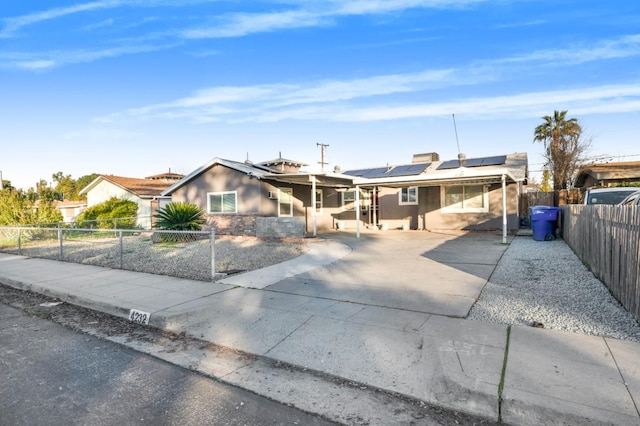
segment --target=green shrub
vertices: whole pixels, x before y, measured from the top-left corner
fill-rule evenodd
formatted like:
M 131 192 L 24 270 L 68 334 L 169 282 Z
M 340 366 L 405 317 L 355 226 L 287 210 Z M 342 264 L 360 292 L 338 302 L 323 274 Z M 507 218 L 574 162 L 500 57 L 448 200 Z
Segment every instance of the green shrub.
M 78 227 L 89 228 L 112 229 L 115 227 L 119 229 L 131 229 L 136 227 L 136 218 L 138 206 L 135 202 L 128 200 L 124 200 L 113 197 L 103 203 L 97 204 L 86 209 L 82 214 L 77 217 Z

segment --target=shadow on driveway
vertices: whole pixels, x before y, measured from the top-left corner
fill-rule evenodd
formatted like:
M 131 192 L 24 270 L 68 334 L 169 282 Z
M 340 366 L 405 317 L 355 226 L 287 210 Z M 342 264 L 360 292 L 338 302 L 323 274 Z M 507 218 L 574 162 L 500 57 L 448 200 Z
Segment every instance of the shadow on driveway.
M 464 318 L 479 295 L 507 246 L 502 244 L 501 235 L 490 233 L 474 233 L 450 234 L 416 231 L 382 231 L 362 234 L 360 239 L 356 239 L 354 234 L 346 232 L 332 232 L 322 236 L 347 245 L 353 249 L 351 253 L 335 263 L 283 280 L 268 287 L 265 290 L 308 296 L 338 301 Z

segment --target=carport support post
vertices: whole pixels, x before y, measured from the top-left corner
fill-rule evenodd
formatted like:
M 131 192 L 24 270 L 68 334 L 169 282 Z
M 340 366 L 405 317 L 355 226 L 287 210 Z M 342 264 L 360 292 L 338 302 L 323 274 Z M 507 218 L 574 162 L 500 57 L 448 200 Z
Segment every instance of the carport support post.
M 312 180 L 312 212 L 313 232 L 313 236 L 316 237 L 317 235 L 317 207 L 316 209 L 317 204 L 316 181 L 316 177 L 317 176 L 313 175 L 311 176 Z
M 502 198 L 503 220 L 503 236 L 502 243 L 505 244 L 507 243 L 507 212 L 506 189 L 506 175 L 502 174 L 501 178 L 502 184 Z
M 356 185 L 355 190 L 355 199 L 356 221 L 356 237 L 360 239 L 360 189 L 358 185 Z

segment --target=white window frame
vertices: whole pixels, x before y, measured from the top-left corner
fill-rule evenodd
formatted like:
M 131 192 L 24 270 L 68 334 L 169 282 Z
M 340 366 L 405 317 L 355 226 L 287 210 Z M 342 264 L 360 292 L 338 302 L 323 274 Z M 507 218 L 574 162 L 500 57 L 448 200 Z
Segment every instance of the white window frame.
M 413 186 L 411 187 L 401 188 L 398 192 L 398 205 L 418 205 L 418 186 Z M 406 200 L 408 201 L 403 201 L 403 197 L 406 193 Z M 413 201 L 411 201 L 411 193 L 413 193 Z
M 323 211 L 323 190 L 321 189 L 316 189 L 315 198 L 315 203 L 313 211 L 314 216 L 315 215 L 322 215 Z
M 441 213 L 485 213 L 489 212 L 489 190 L 487 185 L 477 184 L 468 184 L 464 185 L 451 185 L 441 186 Z M 464 207 L 465 189 L 467 187 L 475 187 L 478 186 L 482 186 L 483 207 Z M 451 207 L 445 205 L 446 189 L 453 187 L 463 187 L 463 208 Z
M 207 214 L 217 215 L 226 214 L 237 214 L 238 202 L 237 191 L 221 191 L 219 192 L 211 192 L 207 193 Z M 233 212 L 227 212 L 223 211 L 219 212 L 211 212 L 211 196 L 221 196 L 221 207 L 225 206 L 224 205 L 224 196 L 229 194 L 233 194 L 235 201 L 235 207 Z
M 293 200 L 294 202 L 293 193 L 293 188 L 279 188 L 278 191 L 278 217 L 292 217 L 293 215 Z M 289 201 L 290 210 L 289 214 L 282 214 L 281 207 L 284 203 L 282 203 L 282 192 L 287 190 L 290 194 L 290 203 Z
M 356 194 L 355 189 L 351 189 L 349 190 L 345 190 L 342 194 L 341 201 L 342 199 L 342 210 L 345 211 L 355 210 Z M 353 199 L 348 200 L 348 203 L 352 204 L 352 206 L 348 206 L 346 202 L 346 195 L 348 194 L 353 194 Z

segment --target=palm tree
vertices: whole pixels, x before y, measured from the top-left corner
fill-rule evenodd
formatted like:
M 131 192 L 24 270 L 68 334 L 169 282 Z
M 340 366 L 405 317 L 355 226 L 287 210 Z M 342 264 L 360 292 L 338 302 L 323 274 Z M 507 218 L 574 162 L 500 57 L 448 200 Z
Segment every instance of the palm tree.
M 542 117 L 543 123 L 537 126 L 534 131 L 534 142 L 543 142 L 545 150 L 545 156 L 552 174 L 554 190 L 566 189 L 568 185 L 569 180 L 575 171 L 581 159 L 581 155 L 587 147 L 587 143 L 581 141 L 582 129 L 577 119 L 573 118 L 566 119 L 567 111 L 554 111 L 553 117 L 549 116 Z

